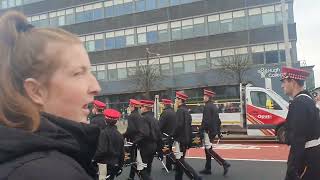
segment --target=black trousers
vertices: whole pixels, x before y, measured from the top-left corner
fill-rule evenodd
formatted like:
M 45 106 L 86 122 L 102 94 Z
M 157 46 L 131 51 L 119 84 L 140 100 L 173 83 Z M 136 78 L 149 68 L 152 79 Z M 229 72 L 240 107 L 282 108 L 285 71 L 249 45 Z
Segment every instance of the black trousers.
M 183 156 L 178 160 L 176 160 L 176 167 L 175 180 L 182 180 L 183 178 L 183 174 L 185 170 L 186 172 L 186 176 L 187 174 L 190 179 L 196 180 L 200 179 L 199 175 L 197 173 L 185 160 L 186 146 L 182 145 L 180 145 L 180 148 L 183 153 Z
M 166 155 L 166 164 L 165 164 L 167 169 L 170 171 L 172 170 L 172 166 L 174 163 L 174 162 L 170 156 L 171 155 Z M 169 146 L 170 152 L 172 152 L 172 145 Z
M 223 158 L 212 149 L 212 147 L 208 149 L 205 149 L 206 160 L 205 169 L 210 170 L 211 170 L 211 158 L 213 158 L 217 161 L 219 165 L 223 166 L 226 162 Z
M 285 180 L 316 180 L 320 179 L 320 145 L 318 145 L 318 146 L 310 148 L 305 149 L 305 153 L 304 158 L 301 162 L 300 164 L 293 163 L 295 158 L 292 152 L 292 147 L 290 150 L 287 166 L 287 172 Z
M 107 179 L 111 180 L 115 180 L 114 179 L 116 176 L 118 172 L 119 168 L 117 166 L 111 165 L 108 164 L 107 167 L 107 175 L 110 177 Z
M 147 164 L 147 168 L 144 169 L 138 172 L 136 168 L 136 166 L 131 166 L 129 177 L 132 179 L 134 179 L 136 173 L 138 173 L 143 180 L 150 180 L 151 178 L 152 164 L 155 152 L 151 151 L 146 151 L 140 150 L 141 154 L 143 163 Z

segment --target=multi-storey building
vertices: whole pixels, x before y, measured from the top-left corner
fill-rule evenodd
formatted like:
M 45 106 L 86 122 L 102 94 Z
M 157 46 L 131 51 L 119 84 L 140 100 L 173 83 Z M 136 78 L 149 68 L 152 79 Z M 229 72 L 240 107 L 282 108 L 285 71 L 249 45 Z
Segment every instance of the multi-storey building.
M 281 66 L 286 63 L 286 59 L 284 39 L 282 6 L 280 0 L 107 0 L 101 1 L 83 0 L 1 0 L 0 7 L 2 12 L 9 9 L 14 9 L 22 11 L 27 15 L 30 22 L 36 26 L 44 27 L 49 26 L 63 28 L 76 34 L 80 37 L 89 53 L 92 64 L 92 71 L 99 81 L 102 88 L 100 99 L 113 103 L 125 102 L 136 95 L 140 90 L 134 78 L 136 70 L 141 65 L 150 64 L 157 69 L 162 78 L 158 80 L 152 88 L 153 94 L 158 94 L 172 98 L 175 90 L 184 89 L 191 98 L 198 98 L 202 96 L 202 88 L 209 87 L 217 92 L 217 97 L 238 97 L 238 80 L 222 69 L 220 64 L 221 60 L 241 55 L 248 58 L 250 67 L 244 76 L 244 81 L 249 82 L 257 86 L 265 86 L 264 77 L 272 78 L 272 88 L 282 95 L 279 78 Z M 297 64 L 296 35 L 296 27 L 293 15 L 293 0 L 287 0 L 284 7 L 288 18 L 287 22 L 292 64 Z M 146 47 L 153 53 L 146 56 Z

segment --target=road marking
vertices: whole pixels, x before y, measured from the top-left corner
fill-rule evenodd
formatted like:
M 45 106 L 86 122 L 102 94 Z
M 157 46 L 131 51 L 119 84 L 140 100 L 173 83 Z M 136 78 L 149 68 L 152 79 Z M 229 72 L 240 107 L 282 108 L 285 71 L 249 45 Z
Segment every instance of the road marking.
M 225 160 L 236 161 L 253 161 L 268 162 L 287 162 L 287 160 L 276 160 L 260 159 L 246 159 L 230 158 L 225 158 Z M 204 157 L 191 157 L 187 156 L 186 159 L 207 159 Z

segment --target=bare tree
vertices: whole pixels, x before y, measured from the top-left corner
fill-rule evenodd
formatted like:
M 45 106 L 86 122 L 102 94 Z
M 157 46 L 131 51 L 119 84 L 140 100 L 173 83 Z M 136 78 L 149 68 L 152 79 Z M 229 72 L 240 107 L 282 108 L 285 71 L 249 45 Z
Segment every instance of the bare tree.
M 139 61 L 139 65 L 137 66 L 135 75 L 133 77 L 139 89 L 140 90 L 144 92 L 146 98 L 150 98 L 150 92 L 157 82 L 162 79 L 162 75 L 161 77 L 159 69 L 159 64 L 154 62 L 158 60 L 159 59 L 149 59 L 150 55 L 154 54 L 150 52 L 149 49 L 146 49 L 146 60 Z M 159 56 L 159 54 L 155 54 L 156 56 Z
M 237 55 L 230 56 L 226 56 L 219 59 L 216 65 L 227 73 L 233 76 L 233 78 L 236 78 L 238 83 L 243 83 L 245 74 L 250 68 L 250 63 L 248 54 L 235 54 Z

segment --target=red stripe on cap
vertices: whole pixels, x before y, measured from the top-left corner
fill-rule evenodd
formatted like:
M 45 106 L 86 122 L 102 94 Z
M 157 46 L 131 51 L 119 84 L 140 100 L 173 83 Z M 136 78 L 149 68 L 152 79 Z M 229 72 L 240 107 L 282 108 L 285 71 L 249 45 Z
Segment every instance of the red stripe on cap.
M 188 96 L 181 91 L 177 91 L 179 92 L 176 92 L 176 97 L 183 100 L 187 100 L 188 98 Z
M 96 100 L 95 101 L 94 99 L 93 104 L 96 108 L 102 109 L 106 107 L 106 104 L 100 101 Z
M 104 111 L 104 115 L 106 119 L 117 120 L 121 117 L 121 113 L 118 111 L 114 109 L 107 109 L 105 110 Z

